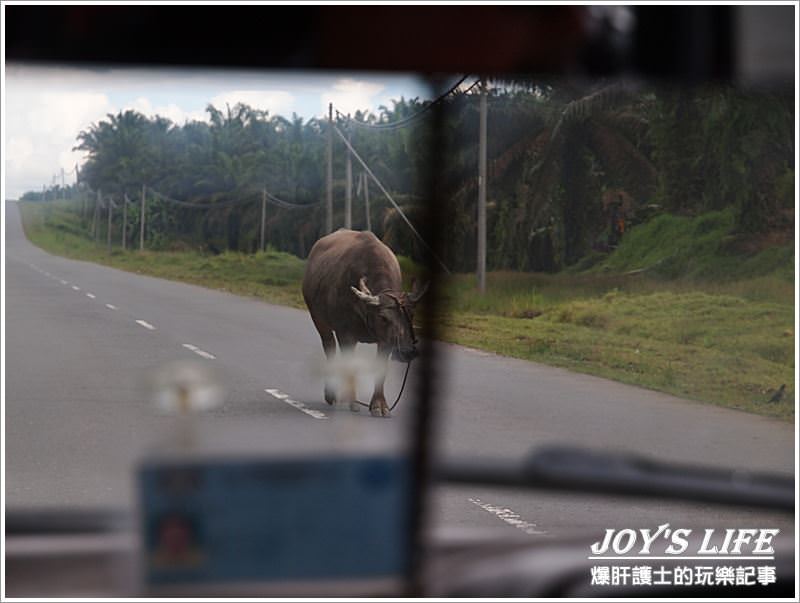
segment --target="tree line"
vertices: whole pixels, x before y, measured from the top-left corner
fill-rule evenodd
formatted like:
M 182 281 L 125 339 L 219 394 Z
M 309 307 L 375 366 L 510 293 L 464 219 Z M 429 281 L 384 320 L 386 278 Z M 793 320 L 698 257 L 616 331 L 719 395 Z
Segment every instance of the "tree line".
M 792 227 L 794 202 L 794 102 L 790 93 L 749 94 L 730 87 L 666 88 L 608 83 L 502 81 L 489 88 L 488 203 L 488 269 L 559 270 L 609 246 L 609 216 L 623 216 L 628 227 L 659 212 L 694 214 L 730 207 L 735 212 L 737 233 L 745 237 Z M 207 106 L 208 122 L 192 121 L 181 125 L 130 110 L 111 115 L 79 133 L 76 148 L 87 154 L 79 177 L 86 187 L 114 196 L 138 199 L 143 183 L 169 197 L 207 205 L 207 210 L 183 207 L 148 197 L 148 247 L 197 248 L 213 253 L 228 250 L 252 252 L 258 249 L 261 189 L 300 208 L 268 207 L 265 238 L 272 247 L 304 257 L 325 227 L 326 156 L 327 120 L 277 117 L 262 109 L 239 104 L 220 108 Z M 350 132 L 352 143 L 413 223 L 424 219 L 425 203 L 443 203 L 446 219 L 444 262 L 454 270 L 469 271 L 475 267 L 478 139 L 478 91 L 446 98 L 445 127 L 446 149 L 442 199 L 425 199 L 426 170 L 429 165 L 429 121 L 422 116 L 401 128 L 368 129 L 342 119 L 338 126 Z M 419 260 L 426 253 L 392 206 L 372 188 L 371 228 L 398 252 Z M 389 124 L 417 115 L 429 101 L 401 98 L 373 113 L 357 112 L 350 120 L 370 125 Z M 344 224 L 345 147 L 336 140 L 334 155 L 334 228 Z M 362 181 L 354 183 L 353 228 L 366 228 Z M 131 204 L 129 218 L 132 229 L 138 221 L 138 204 Z M 353 161 L 353 178 L 361 175 L 361 167 Z M 41 193 L 32 191 L 22 198 L 36 199 Z

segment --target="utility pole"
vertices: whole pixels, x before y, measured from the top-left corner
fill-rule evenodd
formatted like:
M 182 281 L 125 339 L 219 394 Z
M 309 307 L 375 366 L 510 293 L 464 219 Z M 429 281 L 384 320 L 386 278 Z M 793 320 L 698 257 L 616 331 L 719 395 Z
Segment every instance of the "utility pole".
M 140 227 L 139 246 L 139 250 L 142 251 L 144 250 L 144 243 L 145 221 L 145 196 L 146 186 L 142 185 L 141 199 L 140 214 Z
M 262 191 L 261 218 L 260 232 L 259 245 L 259 250 L 263 252 L 265 249 L 265 229 L 266 207 L 266 190 L 265 187 Z
M 112 248 L 112 222 L 113 202 L 113 198 L 109 196 L 108 201 L 107 240 L 107 249 L 109 254 L 111 254 Z
M 99 207 L 102 199 L 102 195 L 100 190 L 98 190 L 97 193 L 94 210 L 92 226 L 92 231 L 95 242 L 97 242 L 98 236 L 98 225 Z
M 345 229 L 352 229 L 352 157 L 348 147 L 346 159 L 346 188 L 345 211 Z M 350 117 L 348 114 L 348 127 L 347 132 L 348 144 L 351 140 Z
M 127 213 L 128 199 L 127 194 L 124 194 L 122 204 L 123 202 L 123 221 L 121 241 L 122 250 L 125 251 L 126 250 L 127 226 Z
M 81 212 L 80 214 L 81 220 L 85 220 L 85 197 L 81 191 L 81 187 L 79 187 L 79 180 L 80 174 L 77 162 L 74 169 L 75 175 L 75 183 L 73 191 L 73 196 L 76 191 L 80 195 L 81 203 Z
M 486 182 L 487 171 L 486 167 L 487 157 L 487 91 L 486 80 L 482 78 L 481 83 L 480 110 L 479 135 L 479 171 L 478 182 L 479 186 L 478 199 L 477 276 L 479 292 L 484 293 L 486 289 Z
M 362 172 L 363 183 L 364 199 L 365 203 L 366 223 L 366 227 L 367 231 L 371 231 L 370 201 L 369 198 L 369 181 L 366 172 Z
M 380 190 L 393 206 L 400 216 L 410 229 L 432 256 L 442 267 L 447 274 L 451 274 L 449 270 L 446 266 L 425 241 L 417 230 L 384 186 L 354 148 L 350 145 L 346 137 L 339 128 L 335 128 L 335 132 L 348 148 L 355 158 Z
M 65 183 L 65 177 L 64 168 L 62 167 L 60 168 L 61 174 L 61 186 L 62 200 L 66 200 Z
M 327 147 L 327 177 L 326 200 L 326 232 L 330 234 L 333 230 L 333 169 L 332 165 L 333 159 L 333 105 L 329 102 L 328 146 Z

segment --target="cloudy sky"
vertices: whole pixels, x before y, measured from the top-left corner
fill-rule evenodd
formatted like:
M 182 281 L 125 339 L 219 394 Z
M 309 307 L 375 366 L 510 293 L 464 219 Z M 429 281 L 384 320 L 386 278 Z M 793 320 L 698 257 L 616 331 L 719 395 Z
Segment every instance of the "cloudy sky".
M 358 109 L 377 111 L 377 106 L 402 97 L 430 98 L 429 90 L 423 82 L 413 76 L 250 72 L 111 69 L 46 68 L 6 64 L 4 87 L 5 126 L 3 132 L 5 147 L 4 174 L 5 198 L 15 199 L 28 190 L 41 190 L 43 184 L 50 185 L 54 175 L 59 175 L 62 167 L 67 174 L 66 183 L 74 182 L 73 167 L 83 161 L 83 153 L 72 150 L 78 133 L 111 113 L 133 108 L 149 116 L 162 115 L 181 125 L 187 120 L 206 120 L 205 106 L 210 103 L 222 109 L 226 103 L 244 102 L 275 115 L 291 117 L 294 112 L 305 118 L 326 115 L 329 101 L 344 114 Z

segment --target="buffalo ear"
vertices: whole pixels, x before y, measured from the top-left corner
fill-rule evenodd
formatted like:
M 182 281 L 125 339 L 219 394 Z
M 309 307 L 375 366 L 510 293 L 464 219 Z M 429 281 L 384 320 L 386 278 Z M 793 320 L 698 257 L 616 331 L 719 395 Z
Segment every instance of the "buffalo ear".
M 424 295 L 428 288 L 429 282 L 422 286 L 423 287 L 418 287 L 416 278 L 412 278 L 411 285 L 411 291 L 408 295 L 408 298 L 411 303 L 416 304 L 423 295 Z

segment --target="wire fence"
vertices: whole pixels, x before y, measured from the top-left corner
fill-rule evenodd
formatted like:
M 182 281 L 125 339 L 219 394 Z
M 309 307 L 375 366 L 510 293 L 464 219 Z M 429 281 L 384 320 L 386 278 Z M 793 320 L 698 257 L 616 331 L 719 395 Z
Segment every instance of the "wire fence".
M 299 214 L 318 209 L 322 202 L 300 204 L 287 201 L 263 189 L 248 191 L 245 196 L 225 201 L 203 203 L 178 199 L 144 184 L 137 194 L 122 192 L 105 193 L 93 189 L 84 183 L 68 188 L 63 196 L 51 197 L 48 201 L 66 202 L 68 209 L 77 215 L 87 236 L 99 243 L 114 230 L 113 240 L 109 238 L 109 251 L 116 247 L 125 250 L 135 248 L 164 248 L 168 238 L 179 238 L 180 231 L 187 235 L 193 214 L 200 223 L 205 222 L 212 213 L 220 214 L 232 210 L 251 208 L 248 217 L 260 222 L 260 227 L 255 230 L 261 233 L 258 246 L 250 251 L 264 250 L 266 246 L 263 231 L 268 215 L 262 206 L 270 206 Z M 209 248 L 213 251 L 223 246 L 209 241 L 207 230 L 202 237 L 184 236 L 182 240 L 198 244 L 211 243 Z M 262 204 L 260 219 L 255 210 Z M 163 237 L 164 231 L 171 231 L 171 237 Z M 171 215 L 176 216 L 176 220 L 169 221 Z M 181 221 L 182 226 L 174 222 Z

